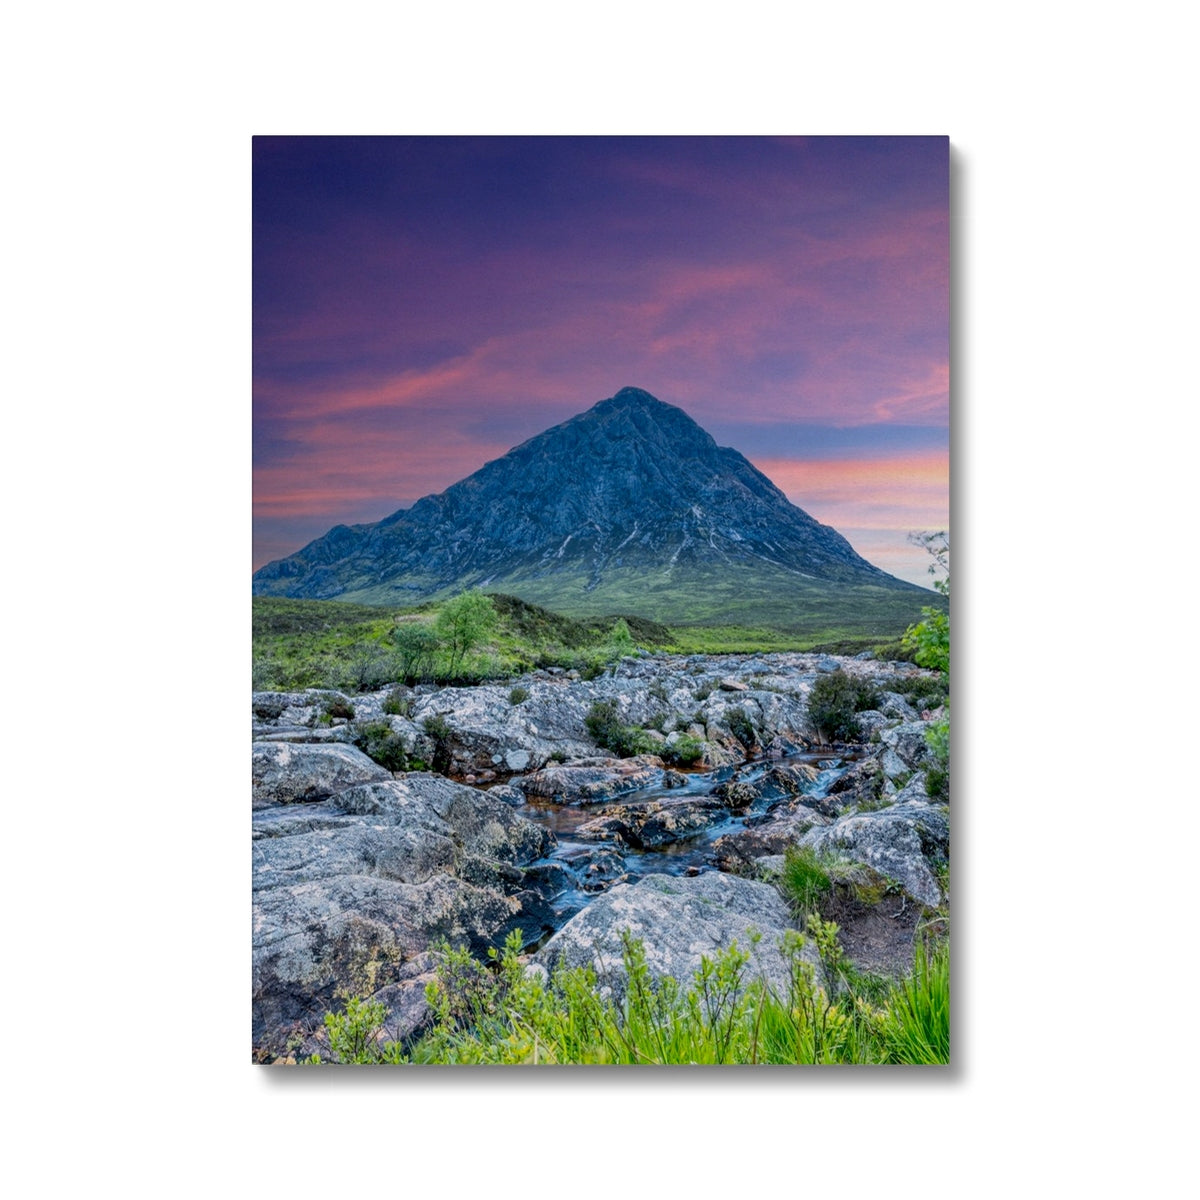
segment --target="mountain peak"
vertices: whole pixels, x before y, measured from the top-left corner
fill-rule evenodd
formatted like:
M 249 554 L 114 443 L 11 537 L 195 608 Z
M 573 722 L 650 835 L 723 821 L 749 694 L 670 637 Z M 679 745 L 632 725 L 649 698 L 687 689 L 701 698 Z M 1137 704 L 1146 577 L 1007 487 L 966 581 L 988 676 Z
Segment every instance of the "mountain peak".
M 288 558 L 267 565 L 254 575 L 255 593 L 400 604 L 416 603 L 477 586 L 503 590 L 566 612 L 629 611 L 667 621 L 708 607 L 708 592 L 717 611 L 733 615 L 755 589 L 776 597 L 794 595 L 797 588 L 858 586 L 919 591 L 862 560 L 843 537 L 789 502 L 776 486 L 735 450 L 723 448 L 681 408 L 662 402 L 643 389 L 628 386 L 584 412 L 533 437 L 440 494 L 427 497 L 371 526 L 339 527 Z
M 603 405 L 620 406 L 633 406 L 638 405 L 648 407 L 658 406 L 671 408 L 645 390 L 631 386 L 627 386 L 620 389 L 614 396 L 607 400 L 599 402 L 595 407 Z

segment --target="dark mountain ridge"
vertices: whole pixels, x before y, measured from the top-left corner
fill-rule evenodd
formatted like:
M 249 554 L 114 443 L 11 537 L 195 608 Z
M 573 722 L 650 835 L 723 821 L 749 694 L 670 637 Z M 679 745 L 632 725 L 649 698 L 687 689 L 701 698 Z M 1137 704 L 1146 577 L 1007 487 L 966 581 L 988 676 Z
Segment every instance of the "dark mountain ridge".
M 862 588 L 909 594 L 914 612 L 931 593 L 888 575 L 861 558 L 843 537 L 789 502 L 779 489 L 735 450 L 721 447 L 683 411 L 635 388 L 626 388 L 581 414 L 535 436 L 451 487 L 373 524 L 337 527 L 288 558 L 269 563 L 254 574 L 254 594 L 405 605 L 448 595 L 472 586 L 502 590 L 566 612 L 634 611 L 659 620 L 739 620 L 739 605 L 787 591 L 810 593 Z

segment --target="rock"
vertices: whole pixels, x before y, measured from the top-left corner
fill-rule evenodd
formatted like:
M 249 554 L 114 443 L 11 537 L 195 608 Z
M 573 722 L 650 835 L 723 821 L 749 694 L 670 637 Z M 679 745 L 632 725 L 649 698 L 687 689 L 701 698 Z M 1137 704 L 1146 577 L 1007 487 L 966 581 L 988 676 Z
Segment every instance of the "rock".
M 258 742 L 252 746 L 252 807 L 257 809 L 273 805 L 306 803 L 324 800 L 353 785 L 374 780 L 390 780 L 391 774 L 354 747 L 345 745 L 308 745 Z
M 648 875 L 636 884 L 620 884 L 593 901 L 555 934 L 532 959 L 552 972 L 559 967 L 593 969 L 602 993 L 620 999 L 625 989 L 621 934 L 627 932 L 644 943 L 647 966 L 653 977 L 672 977 L 687 987 L 705 955 L 711 959 L 735 942 L 752 955 L 746 979 L 763 978 L 781 994 L 787 995 L 790 968 L 778 945 L 791 924 L 788 908 L 775 889 L 765 884 L 709 871 L 693 878 Z M 815 953 L 807 945 L 802 952 L 820 975 Z
M 808 743 L 795 741 L 781 735 L 777 735 L 767 740 L 763 748 L 764 757 L 768 759 L 782 759 L 803 752 L 807 747 Z
M 631 759 L 590 758 L 564 765 L 553 765 L 527 775 L 516 782 L 525 795 L 551 799 L 560 804 L 589 804 L 601 802 L 622 794 L 642 789 L 656 783 L 661 777 L 664 767 L 661 759 L 655 756 L 639 756 Z
M 889 805 L 872 812 L 845 815 L 827 827 L 811 829 L 799 842 L 820 852 L 841 852 L 899 883 L 910 896 L 927 906 L 936 907 L 943 899 L 933 868 L 949 860 L 949 822 L 947 809 L 917 802 Z
M 723 835 L 713 843 L 709 861 L 720 870 L 741 873 L 751 867 L 755 860 L 764 856 L 781 854 L 790 846 L 794 845 L 813 827 L 829 825 L 832 819 L 814 809 L 799 805 L 792 809 L 762 818 L 734 833 Z
M 748 690 L 748 684 L 730 676 L 726 676 L 718 681 L 718 686 L 722 691 L 731 692 L 744 692 Z
M 551 929 L 546 898 L 524 868 L 544 855 L 553 841 L 547 831 L 517 815 L 502 799 L 426 772 L 393 777 L 344 788 L 322 806 L 321 819 L 280 829 L 280 819 L 295 809 L 265 809 L 254 813 L 253 914 L 254 1032 L 257 1046 L 270 1053 L 281 1054 L 298 1028 L 317 1025 L 339 989 L 365 995 L 400 979 L 403 966 L 441 937 L 481 952 L 514 926 L 531 931 L 536 939 Z
M 323 1012 L 333 1007 L 335 992 L 345 989 L 364 995 L 407 960 L 425 951 L 431 942 L 441 937 L 483 949 L 514 918 L 519 904 L 492 890 L 478 889 L 442 873 L 417 886 L 368 875 L 338 875 L 297 885 L 268 888 L 255 895 L 253 915 L 253 1032 L 256 1046 L 275 1054 L 282 1053 L 291 1034 L 305 1024 L 319 1026 Z
M 916 719 L 917 714 L 902 694 L 885 691 L 880 694 L 878 708 L 881 713 L 890 718 L 910 722 Z
M 597 817 L 581 825 L 574 833 L 581 840 L 611 841 L 618 839 L 636 848 L 651 848 L 692 838 L 727 817 L 729 811 L 720 801 L 708 798 L 655 801 L 615 806 L 601 810 Z
M 522 807 L 526 802 L 525 794 L 518 788 L 510 784 L 498 784 L 487 788 L 488 794 L 495 797 L 511 807 Z
M 906 768 L 913 769 L 927 761 L 931 755 L 926 739 L 927 727 L 925 723 L 917 721 L 903 724 L 881 732 L 881 743 L 892 749 Z
M 892 720 L 882 712 L 875 710 L 866 710 L 856 714 L 861 740 L 870 741 L 873 735 L 878 733 L 892 724 Z
M 615 883 L 625 881 L 627 877 L 624 859 L 616 850 L 601 847 L 572 852 L 565 860 L 576 876 L 579 887 L 586 892 L 593 893 L 606 890 Z
M 878 807 L 884 792 L 885 777 L 877 755 L 851 764 L 829 787 L 829 800 L 837 812 L 852 808 L 867 809 Z

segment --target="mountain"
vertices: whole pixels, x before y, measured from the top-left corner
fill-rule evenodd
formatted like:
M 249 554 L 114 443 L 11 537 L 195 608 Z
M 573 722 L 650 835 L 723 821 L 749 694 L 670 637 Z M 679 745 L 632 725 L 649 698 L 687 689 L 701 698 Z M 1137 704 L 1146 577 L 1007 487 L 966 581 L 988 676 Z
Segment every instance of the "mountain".
M 337 527 L 289 557 L 269 563 L 253 575 L 254 594 L 355 601 L 401 606 L 444 597 L 473 586 L 510 593 L 576 616 L 626 611 L 666 621 L 789 624 L 794 619 L 840 629 L 848 616 L 903 624 L 937 596 L 877 569 L 857 554 L 843 537 L 789 502 L 779 489 L 735 450 L 722 447 L 683 411 L 635 388 L 625 388 L 581 414 L 536 436 L 437 495 L 430 495 L 374 524 Z

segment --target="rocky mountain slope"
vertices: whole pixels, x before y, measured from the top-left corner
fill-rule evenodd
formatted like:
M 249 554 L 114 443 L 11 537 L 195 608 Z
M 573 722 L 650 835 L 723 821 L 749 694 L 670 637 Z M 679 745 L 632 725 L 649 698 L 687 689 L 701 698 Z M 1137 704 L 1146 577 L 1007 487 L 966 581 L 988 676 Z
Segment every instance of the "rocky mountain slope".
M 254 576 L 254 594 L 406 605 L 476 587 L 500 590 L 577 615 L 627 611 L 663 620 L 752 620 L 800 598 L 804 603 L 829 606 L 833 624 L 839 609 L 874 605 L 912 615 L 931 598 L 925 590 L 889 576 L 860 557 L 843 537 L 789 502 L 782 492 L 735 450 L 721 447 L 683 411 L 634 388 L 626 388 L 577 417 L 543 432 L 438 495 L 429 496 L 375 524 L 336 527 L 295 554 L 262 567 Z

